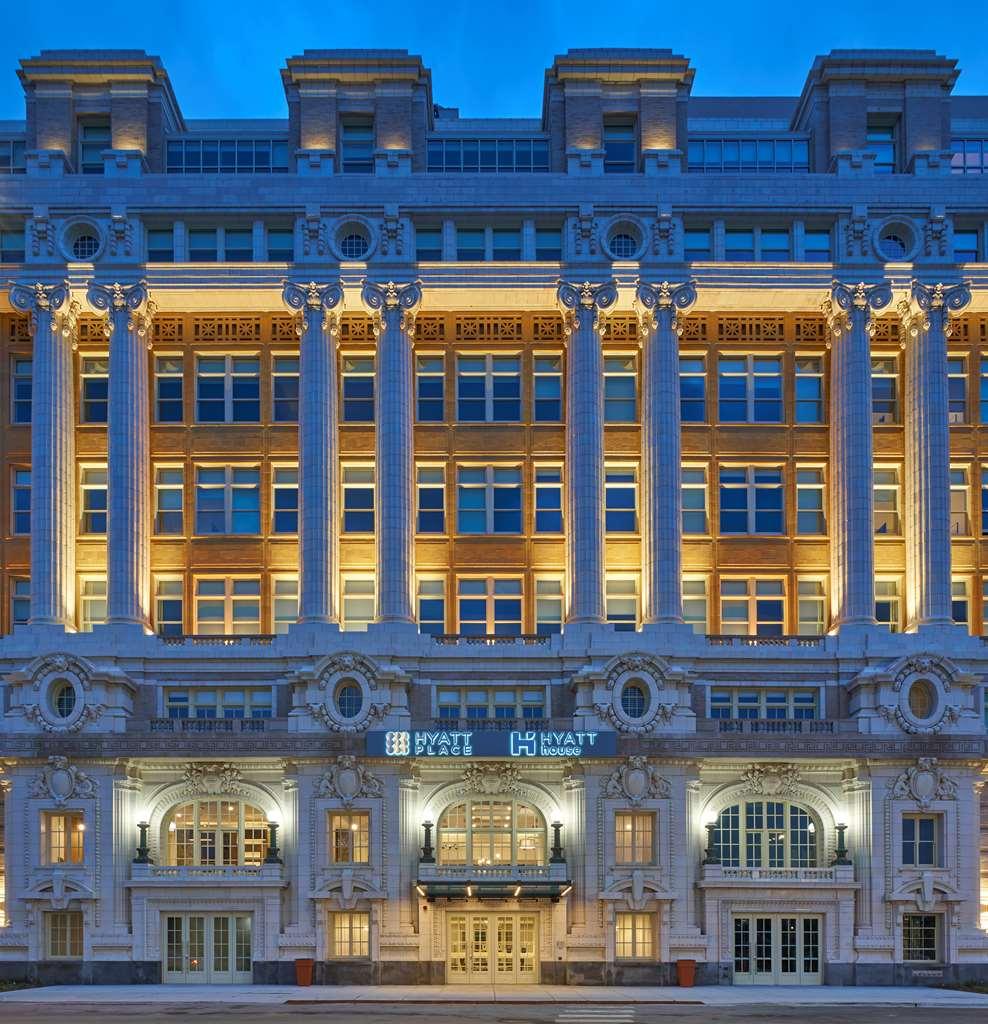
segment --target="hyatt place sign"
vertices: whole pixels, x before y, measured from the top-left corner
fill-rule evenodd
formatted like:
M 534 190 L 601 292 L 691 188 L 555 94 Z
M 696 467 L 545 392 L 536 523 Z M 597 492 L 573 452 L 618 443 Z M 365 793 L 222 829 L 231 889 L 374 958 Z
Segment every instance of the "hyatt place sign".
M 616 734 L 607 732 L 567 731 L 516 731 L 415 730 L 411 731 L 374 731 L 367 733 L 367 755 L 398 757 L 456 757 L 491 756 L 525 758 L 567 758 L 585 756 L 614 756 L 616 752 Z

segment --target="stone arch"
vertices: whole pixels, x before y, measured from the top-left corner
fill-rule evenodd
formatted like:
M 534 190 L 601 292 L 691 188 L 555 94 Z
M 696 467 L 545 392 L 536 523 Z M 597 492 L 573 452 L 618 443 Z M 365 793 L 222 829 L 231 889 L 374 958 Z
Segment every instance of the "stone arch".
M 423 807 L 423 819 L 438 823 L 440 817 L 445 810 L 457 803 L 471 799 L 502 796 L 530 804 L 538 810 L 545 821 L 547 828 L 554 821 L 562 820 L 562 806 L 545 787 L 534 783 L 514 781 L 506 786 L 502 793 L 486 793 L 470 787 L 461 781 L 440 784 L 427 798 Z

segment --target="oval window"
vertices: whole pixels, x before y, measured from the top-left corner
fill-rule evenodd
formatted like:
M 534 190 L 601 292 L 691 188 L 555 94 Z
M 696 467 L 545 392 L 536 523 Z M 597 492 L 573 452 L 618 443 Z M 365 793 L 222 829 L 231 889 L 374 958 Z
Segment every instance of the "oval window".
M 70 683 L 62 682 L 53 687 L 52 706 L 57 717 L 65 719 L 70 717 L 74 710 L 76 703 L 76 694 L 75 689 Z
M 346 682 L 339 686 L 336 693 L 336 703 L 338 711 L 343 718 L 352 719 L 358 715 L 362 707 L 363 699 L 360 687 L 356 683 Z
M 648 706 L 648 695 L 644 686 L 636 681 L 624 686 L 621 695 L 621 707 L 627 717 L 631 719 L 640 719 L 644 717 Z
M 908 693 L 908 704 L 911 714 L 918 720 L 927 720 L 931 718 L 936 710 L 937 700 L 936 692 L 933 686 L 928 680 L 922 679 L 913 682 Z

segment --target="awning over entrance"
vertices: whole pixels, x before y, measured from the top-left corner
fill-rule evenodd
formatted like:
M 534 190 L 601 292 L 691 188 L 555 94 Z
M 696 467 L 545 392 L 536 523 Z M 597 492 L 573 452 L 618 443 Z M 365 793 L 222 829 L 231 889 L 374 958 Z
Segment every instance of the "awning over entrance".
M 416 881 L 416 889 L 419 895 L 431 900 L 437 899 L 458 900 L 468 899 L 487 900 L 530 899 L 547 899 L 555 901 L 568 894 L 573 887 L 570 881 L 550 882 L 542 880 L 530 881 L 496 881 L 477 882 L 465 881 L 447 882 L 425 881 Z

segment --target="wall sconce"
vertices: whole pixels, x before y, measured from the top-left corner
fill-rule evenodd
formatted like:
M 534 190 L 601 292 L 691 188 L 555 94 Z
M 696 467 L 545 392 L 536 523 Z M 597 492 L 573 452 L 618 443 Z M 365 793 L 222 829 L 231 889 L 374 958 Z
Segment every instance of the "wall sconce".
M 561 836 L 562 822 L 556 821 L 551 824 L 553 832 L 553 843 L 550 852 L 550 863 L 565 863 L 564 850 L 561 841 Z
M 139 839 L 133 864 L 149 864 L 154 863 L 149 856 L 148 836 L 149 824 L 147 821 L 142 821 L 137 824 L 139 832 Z
M 421 851 L 420 863 L 435 863 L 434 848 L 432 842 L 432 836 L 433 822 L 429 821 L 424 821 L 422 825 L 424 832 L 424 844 Z
M 720 865 L 720 860 L 719 853 L 715 839 L 715 834 L 717 827 L 717 820 L 706 822 L 704 826 L 707 832 L 706 846 L 702 863 L 704 865 Z
M 277 842 L 279 826 L 277 822 L 271 821 L 267 821 L 269 835 L 267 852 L 264 861 L 265 864 L 283 864 Z
M 846 866 L 852 863 L 848 855 L 848 850 L 846 846 L 845 835 L 847 829 L 847 825 L 843 823 L 838 823 L 835 827 L 837 834 L 837 843 L 835 851 L 835 856 L 831 866 Z

